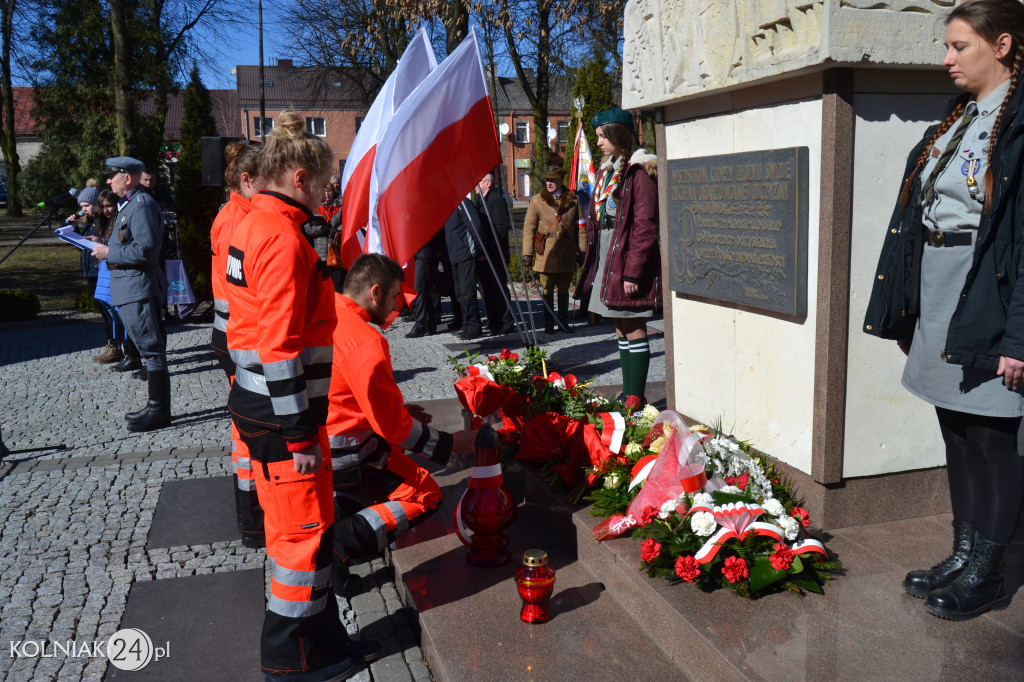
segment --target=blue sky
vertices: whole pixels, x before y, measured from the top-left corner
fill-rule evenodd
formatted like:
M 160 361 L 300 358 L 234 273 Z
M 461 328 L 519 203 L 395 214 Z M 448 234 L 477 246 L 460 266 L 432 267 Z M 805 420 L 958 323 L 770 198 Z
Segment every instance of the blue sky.
M 234 89 L 236 85 L 235 77 L 231 73 L 232 66 L 241 65 L 258 65 L 259 59 L 258 22 L 254 6 L 251 21 L 243 23 L 222 24 L 210 32 L 208 38 L 218 49 L 220 54 L 212 55 L 213 59 L 211 63 L 200 65 L 200 72 L 204 85 L 209 89 Z M 273 15 L 265 4 L 264 9 L 264 60 L 267 65 L 271 64 L 275 58 L 288 58 L 292 56 L 281 51 L 275 41 L 275 36 L 279 36 L 281 28 L 275 21 Z

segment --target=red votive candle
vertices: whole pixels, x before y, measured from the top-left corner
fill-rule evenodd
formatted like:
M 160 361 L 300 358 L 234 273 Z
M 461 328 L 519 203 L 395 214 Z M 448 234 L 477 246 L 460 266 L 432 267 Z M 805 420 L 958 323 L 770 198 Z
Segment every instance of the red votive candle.
M 555 577 L 555 570 L 548 565 L 548 554 L 542 549 L 529 549 L 524 552 L 522 565 L 518 566 L 515 571 L 515 578 L 519 594 L 523 600 L 523 604 L 520 615 L 521 619 L 528 623 L 541 623 L 550 620 L 550 598 L 553 592 Z

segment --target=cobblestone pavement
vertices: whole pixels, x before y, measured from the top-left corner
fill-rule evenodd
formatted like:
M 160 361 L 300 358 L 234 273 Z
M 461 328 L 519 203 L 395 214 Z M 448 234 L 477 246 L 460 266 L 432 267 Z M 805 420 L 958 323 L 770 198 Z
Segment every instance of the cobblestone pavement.
M 146 384 L 89 361 L 102 345 L 102 328 L 97 319 L 67 319 L 68 315 L 48 314 L 40 321 L 22 325 L 0 325 L 0 427 L 4 444 L 12 450 L 51 448 L 37 452 L 11 454 L 0 466 L 0 647 L 19 640 L 88 641 L 105 639 L 118 629 L 132 583 L 176 577 L 266 567 L 265 552 L 245 548 L 237 541 L 149 550 L 144 549 L 163 482 L 167 481 L 230 475 L 229 420 L 225 407 L 227 383 L 208 349 L 209 326 L 195 322 L 169 328 L 168 356 L 171 368 L 174 422 L 171 428 L 147 434 L 128 434 L 122 414 L 144 404 Z M 418 645 L 414 617 L 403 607 L 389 568 L 382 560 L 356 567 L 355 573 L 373 577 L 375 588 L 348 601 L 339 599 L 339 609 L 348 631 L 391 640 L 386 650 L 400 652 L 377 661 L 353 679 L 421 682 L 432 679 Z M 446 355 L 459 351 L 452 333 L 406 340 L 412 322 L 400 319 L 388 331 L 397 377 L 408 401 L 455 397 Z M 610 323 L 578 328 L 578 334 L 542 338 L 556 367 L 604 385 L 620 383 L 618 355 Z M 106 659 L 11 657 L 6 649 L 0 656 L 0 680 L 101 680 L 106 668 Z M 653 336 L 650 381 L 664 380 L 663 336 Z M 524 346 L 517 336 L 486 340 L 485 352 Z M 660 318 L 650 328 L 661 330 Z

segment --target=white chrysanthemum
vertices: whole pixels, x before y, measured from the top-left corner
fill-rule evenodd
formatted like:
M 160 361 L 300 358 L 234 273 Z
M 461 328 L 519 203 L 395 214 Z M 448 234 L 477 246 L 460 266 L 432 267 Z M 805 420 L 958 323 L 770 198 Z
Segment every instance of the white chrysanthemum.
M 766 498 L 761 505 L 762 507 L 768 515 L 773 516 L 780 517 L 785 515 L 785 510 L 783 505 L 777 500 L 773 498 Z
M 513 367 L 513 371 L 517 373 L 522 373 L 525 369 L 526 368 L 522 365 L 518 365 L 518 364 Z
M 790 541 L 795 540 L 799 531 L 799 524 L 794 518 L 787 516 L 778 516 L 775 520 L 784 531 L 786 539 Z
M 603 487 L 607 489 L 615 489 L 619 487 L 622 482 L 621 478 L 618 473 L 614 473 L 606 476 L 604 479 Z
M 555 387 L 561 390 L 565 390 L 565 383 L 564 379 L 558 379 L 551 382 Z
M 701 511 L 693 514 L 690 522 L 693 532 L 702 537 L 707 537 L 713 534 L 717 526 L 714 515 L 710 513 Z
M 642 412 L 643 418 L 648 421 L 652 423 L 657 417 L 660 411 L 652 405 L 648 404 L 644 408 Z
M 713 506 L 713 497 L 711 494 L 703 492 L 699 492 L 693 495 L 692 500 L 693 505 L 702 505 Z
M 659 512 L 658 517 L 663 520 L 667 519 L 672 512 L 674 512 L 677 505 L 675 499 L 670 499 L 664 503 L 661 507 Z
M 720 489 L 721 492 L 729 494 L 742 494 L 742 490 L 735 486 L 727 485 Z
M 642 445 L 635 443 L 630 442 L 626 445 L 624 454 L 629 457 L 633 457 L 641 454 L 643 450 Z

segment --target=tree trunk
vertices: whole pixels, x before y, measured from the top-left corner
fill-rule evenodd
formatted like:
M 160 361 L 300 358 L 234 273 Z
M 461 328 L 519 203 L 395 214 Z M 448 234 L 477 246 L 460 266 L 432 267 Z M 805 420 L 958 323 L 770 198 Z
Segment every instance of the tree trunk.
M 134 105 L 134 90 L 131 86 L 128 46 L 129 37 L 123 0 L 110 0 L 111 31 L 114 50 L 114 77 L 115 111 L 117 123 L 117 145 L 119 154 L 126 155 L 134 153 L 135 144 Z
M 447 0 L 447 11 L 443 21 L 446 31 L 446 45 L 448 54 L 451 54 L 468 34 L 469 30 L 469 12 L 464 0 Z
M 11 73 L 11 43 L 15 0 L 3 0 L 0 21 L 2 25 L 2 47 L 0 47 L 0 71 L 2 75 L 0 86 L 2 90 L 4 126 L 0 130 L 3 134 L 2 141 L 8 187 L 7 214 L 13 217 L 22 216 L 18 177 L 21 169 L 17 148 L 15 124 L 14 101 Z

